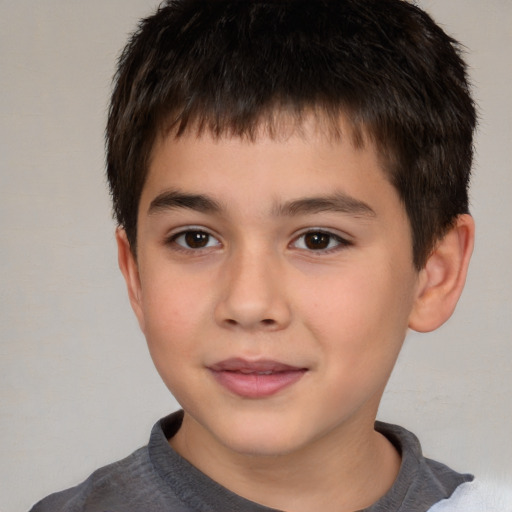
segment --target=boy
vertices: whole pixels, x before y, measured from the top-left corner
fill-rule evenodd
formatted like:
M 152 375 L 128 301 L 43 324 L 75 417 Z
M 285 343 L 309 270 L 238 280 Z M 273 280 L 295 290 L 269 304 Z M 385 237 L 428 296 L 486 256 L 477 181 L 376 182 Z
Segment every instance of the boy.
M 457 45 L 422 11 L 403 0 L 270 1 L 170 1 L 143 23 L 121 55 L 107 126 L 108 174 L 118 225 L 119 262 L 132 304 L 159 374 L 184 409 L 156 423 L 148 445 L 122 461 L 99 470 L 79 486 L 45 498 L 33 511 L 266 511 L 414 511 L 468 510 L 474 486 L 471 475 L 460 475 L 442 464 L 423 458 L 417 439 L 402 428 L 375 422 L 379 402 L 408 328 L 429 332 L 448 320 L 462 291 L 473 243 L 474 225 L 468 213 L 467 189 L 471 165 L 475 111 Z

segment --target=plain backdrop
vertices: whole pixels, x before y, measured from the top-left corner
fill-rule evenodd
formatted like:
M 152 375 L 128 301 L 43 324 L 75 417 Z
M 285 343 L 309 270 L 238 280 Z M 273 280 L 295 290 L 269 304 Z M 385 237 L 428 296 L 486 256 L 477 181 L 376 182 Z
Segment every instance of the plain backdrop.
M 118 53 L 140 17 L 149 14 L 158 4 L 153 0 L 0 0 L 0 512 L 22 512 L 48 493 L 76 484 L 99 466 L 123 457 L 147 441 L 152 423 L 178 406 L 157 376 L 128 303 L 123 282 L 117 267 L 113 222 L 104 177 L 103 134 L 112 75 Z M 477 242 L 465 293 L 453 318 L 435 334 L 410 334 L 382 404 L 379 419 L 401 424 L 419 435 L 426 454 L 461 470 L 512 482 L 512 371 L 512 151 L 512 0 L 425 0 L 420 2 L 449 32 L 465 44 L 481 118 L 478 134 L 471 204 L 477 224 Z

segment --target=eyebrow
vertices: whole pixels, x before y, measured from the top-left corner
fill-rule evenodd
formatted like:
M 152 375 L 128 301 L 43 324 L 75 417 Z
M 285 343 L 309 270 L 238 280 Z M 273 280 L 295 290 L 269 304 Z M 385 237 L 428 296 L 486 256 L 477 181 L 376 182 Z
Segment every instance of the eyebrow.
M 338 192 L 329 196 L 301 198 L 274 206 L 272 213 L 276 216 L 285 216 L 289 217 L 326 212 L 335 212 L 365 217 L 375 217 L 376 213 L 368 204 L 342 192 Z M 163 192 L 151 201 L 148 211 L 149 215 L 163 211 L 177 209 L 188 209 L 204 213 L 221 213 L 223 209 L 219 202 L 207 195 L 186 193 L 175 190 L 168 190 Z
M 292 216 L 325 212 L 337 212 L 356 216 L 369 217 L 375 217 L 376 213 L 368 204 L 344 193 L 338 192 L 326 197 L 308 197 L 295 200 L 277 206 L 275 210 L 275 214 L 281 216 Z
M 213 199 L 203 194 L 189 194 L 174 190 L 169 190 L 160 194 L 154 199 L 152 200 L 148 209 L 148 214 L 153 214 L 160 211 L 176 209 L 189 209 L 204 213 L 219 213 L 222 209 L 219 203 Z

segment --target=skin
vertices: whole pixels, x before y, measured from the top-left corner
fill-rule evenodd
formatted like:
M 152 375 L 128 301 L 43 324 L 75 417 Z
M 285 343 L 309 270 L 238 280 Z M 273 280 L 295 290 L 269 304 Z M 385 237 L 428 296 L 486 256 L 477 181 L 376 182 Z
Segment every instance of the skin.
M 153 150 L 148 177 L 142 193 L 138 219 L 137 261 L 133 257 L 123 229 L 118 229 L 119 263 L 127 282 L 130 299 L 159 374 L 185 411 L 184 424 L 170 443 L 185 458 L 216 481 L 243 496 L 262 504 L 291 511 L 322 510 L 353 511 L 369 506 L 389 490 L 399 470 L 400 457 L 388 441 L 373 429 L 379 402 L 409 327 L 425 331 L 436 327 L 450 317 L 463 285 L 472 245 L 473 225 L 470 216 L 462 216 L 419 273 L 413 266 L 410 224 L 396 191 L 384 175 L 372 144 L 356 150 L 347 135 L 338 140 L 326 137 L 313 121 L 277 139 L 262 133 L 254 141 L 189 133 L 177 139 L 171 134 L 158 140 Z M 212 365 L 232 357 L 252 361 L 271 360 L 307 370 L 298 381 L 268 397 L 244 398 L 221 385 L 211 371 Z M 350 130 L 342 123 L 342 134 Z

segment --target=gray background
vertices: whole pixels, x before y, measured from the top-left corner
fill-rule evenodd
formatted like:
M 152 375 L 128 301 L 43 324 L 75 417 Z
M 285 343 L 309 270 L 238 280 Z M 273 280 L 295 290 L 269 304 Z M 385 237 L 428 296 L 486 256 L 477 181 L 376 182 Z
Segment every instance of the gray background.
M 103 130 L 114 60 L 139 17 L 148 14 L 158 2 L 150 0 L 0 0 L 0 506 L 2 512 L 21 512 L 42 496 L 79 482 L 98 466 L 122 457 L 146 442 L 152 422 L 177 407 L 153 368 L 127 300 L 117 264 L 109 201 L 103 177 Z M 427 455 L 447 462 L 454 468 L 512 482 L 512 413 L 510 361 L 512 357 L 512 211 L 512 103 L 511 98 L 512 0 L 425 0 L 419 3 L 468 47 L 472 78 L 481 113 L 471 207 L 477 222 L 477 242 L 466 291 L 453 318 L 435 334 L 410 334 L 381 407 L 380 419 L 402 424 L 419 435 Z

